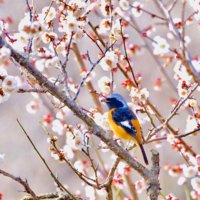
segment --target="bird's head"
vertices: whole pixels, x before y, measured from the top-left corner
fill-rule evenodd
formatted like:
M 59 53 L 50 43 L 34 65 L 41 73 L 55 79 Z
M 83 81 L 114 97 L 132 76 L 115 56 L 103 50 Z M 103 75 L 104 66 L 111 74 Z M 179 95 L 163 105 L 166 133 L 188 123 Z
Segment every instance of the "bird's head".
M 119 94 L 115 93 L 106 98 L 102 100 L 102 101 L 106 103 L 109 109 L 116 108 L 126 107 L 127 106 L 126 102 L 122 96 Z

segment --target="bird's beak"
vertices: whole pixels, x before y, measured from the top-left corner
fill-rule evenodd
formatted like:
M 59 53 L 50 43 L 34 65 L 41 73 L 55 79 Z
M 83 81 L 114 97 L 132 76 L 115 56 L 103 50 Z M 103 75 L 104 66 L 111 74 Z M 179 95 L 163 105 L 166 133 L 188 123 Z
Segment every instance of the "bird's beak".
M 108 99 L 107 98 L 103 98 L 102 100 L 101 98 L 101 102 L 107 103 L 108 101 Z

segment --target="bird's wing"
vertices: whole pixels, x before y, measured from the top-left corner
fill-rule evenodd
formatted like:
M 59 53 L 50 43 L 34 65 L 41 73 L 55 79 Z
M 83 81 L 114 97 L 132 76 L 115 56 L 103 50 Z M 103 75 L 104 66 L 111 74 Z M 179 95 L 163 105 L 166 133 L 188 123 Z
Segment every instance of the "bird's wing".
M 137 118 L 133 112 L 127 107 L 128 108 L 119 108 L 113 111 L 112 116 L 113 114 L 113 120 L 119 125 L 125 129 L 126 131 L 127 132 L 134 137 L 136 137 L 137 133 L 137 131 L 135 127 L 134 127 L 132 122 L 133 120 L 137 120 Z

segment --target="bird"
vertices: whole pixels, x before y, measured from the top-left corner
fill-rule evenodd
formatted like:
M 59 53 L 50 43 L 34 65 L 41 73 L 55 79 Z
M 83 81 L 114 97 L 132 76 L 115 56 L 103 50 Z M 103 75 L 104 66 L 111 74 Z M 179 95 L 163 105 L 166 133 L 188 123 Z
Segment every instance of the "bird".
M 104 98 L 102 101 L 106 103 L 108 107 L 108 122 L 110 126 L 114 133 L 115 134 L 120 138 L 126 140 L 133 141 L 140 149 L 142 153 L 145 164 L 148 165 L 148 160 L 145 151 L 143 147 L 143 139 L 141 127 L 139 122 L 136 116 L 132 110 L 130 109 L 125 100 L 121 95 L 117 93 L 114 93 L 109 96 Z

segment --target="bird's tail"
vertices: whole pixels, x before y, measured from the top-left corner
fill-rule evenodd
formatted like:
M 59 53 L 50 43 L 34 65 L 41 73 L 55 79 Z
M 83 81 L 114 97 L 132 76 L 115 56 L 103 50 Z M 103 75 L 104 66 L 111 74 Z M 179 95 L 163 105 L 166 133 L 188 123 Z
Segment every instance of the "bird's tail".
M 148 165 L 149 164 L 148 161 L 145 151 L 142 144 L 139 143 L 139 146 L 141 150 L 145 164 Z

